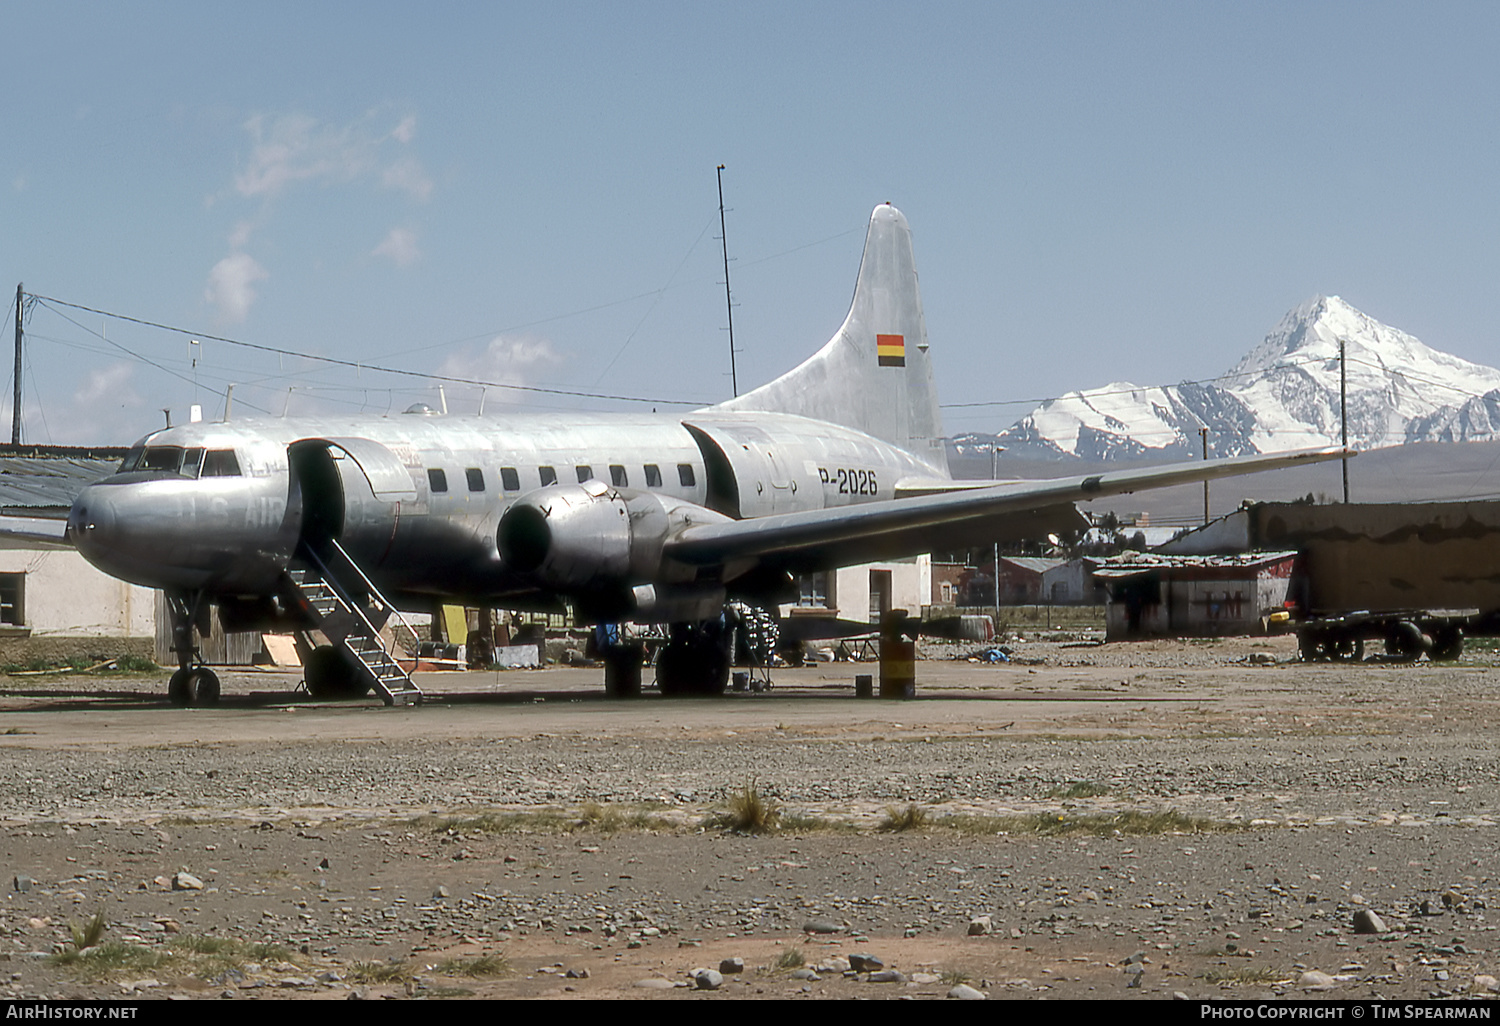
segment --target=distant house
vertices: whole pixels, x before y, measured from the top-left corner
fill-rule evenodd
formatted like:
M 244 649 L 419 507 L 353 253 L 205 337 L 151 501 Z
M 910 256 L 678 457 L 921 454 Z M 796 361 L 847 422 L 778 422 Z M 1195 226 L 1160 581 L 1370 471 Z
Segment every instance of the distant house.
M 931 566 L 931 587 L 930 604 L 934 606 L 952 607 L 959 604 L 965 579 L 973 573 L 972 568 L 962 563 L 932 561 Z
M 1284 551 L 1222 556 L 1165 556 L 1150 554 L 1132 554 L 1103 561 L 1093 574 L 1105 587 L 1108 598 L 1106 609 L 1106 636 L 1109 641 L 1164 635 L 1191 636 L 1240 635 L 1264 632 L 1267 616 L 1284 607 L 1290 593 L 1297 552 Z
M 1037 557 L 1000 557 L 999 563 L 1000 601 L 1002 605 L 1040 604 L 1048 601 L 1044 580 L 1045 574 L 1063 564 L 1062 560 Z
M 1104 588 L 1093 576 L 1093 571 L 1104 561 L 1097 557 L 1077 557 L 1047 569 L 1042 576 L 1042 585 L 1046 603 L 1054 605 L 1103 605 L 1106 600 Z

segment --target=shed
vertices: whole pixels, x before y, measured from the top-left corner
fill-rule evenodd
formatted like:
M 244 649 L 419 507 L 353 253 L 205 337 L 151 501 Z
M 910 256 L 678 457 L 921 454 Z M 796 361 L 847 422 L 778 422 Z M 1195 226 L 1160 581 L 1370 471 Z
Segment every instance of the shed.
M 1262 633 L 1265 629 L 1265 617 L 1286 607 L 1298 554 L 1294 550 L 1222 556 L 1165 556 L 1153 554 L 1132 554 L 1105 561 L 1093 574 L 1107 589 L 1106 640 L 1121 640 L 1154 636 L 1211 636 Z

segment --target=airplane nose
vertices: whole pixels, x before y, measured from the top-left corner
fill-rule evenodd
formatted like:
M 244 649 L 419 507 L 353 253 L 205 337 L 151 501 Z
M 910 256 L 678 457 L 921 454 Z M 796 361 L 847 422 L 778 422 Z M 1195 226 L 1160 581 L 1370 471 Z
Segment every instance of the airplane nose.
M 101 489 L 91 486 L 84 489 L 70 511 L 66 527 L 66 537 L 70 539 L 81 554 L 91 562 L 98 563 L 98 557 L 109 552 L 116 541 L 116 516 L 112 501 Z

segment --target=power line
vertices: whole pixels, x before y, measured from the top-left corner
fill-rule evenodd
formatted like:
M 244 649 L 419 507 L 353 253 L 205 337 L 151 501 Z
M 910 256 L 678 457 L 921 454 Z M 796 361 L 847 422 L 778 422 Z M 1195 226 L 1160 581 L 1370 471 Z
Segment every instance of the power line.
M 428 380 L 487 387 L 502 388 L 532 393 L 583 398 L 680 406 L 704 406 L 704 402 L 652 397 L 620 395 L 498 382 L 396 368 L 291 350 L 190 330 L 44 296 L 31 296 L 79 327 L 84 327 L 55 308 L 61 306 L 148 327 L 263 352 L 306 359 L 331 365 Z M 137 354 L 131 356 L 169 373 L 174 373 L 157 363 Z

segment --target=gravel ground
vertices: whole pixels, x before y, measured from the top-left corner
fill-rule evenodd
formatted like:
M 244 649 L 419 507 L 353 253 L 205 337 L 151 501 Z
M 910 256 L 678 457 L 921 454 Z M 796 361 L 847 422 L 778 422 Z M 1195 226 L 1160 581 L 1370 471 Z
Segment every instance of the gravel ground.
M 710 700 L 606 702 L 592 670 L 426 675 L 431 701 L 415 711 L 297 701 L 291 675 L 227 672 L 221 709 L 167 709 L 161 679 L 13 676 L 0 685 L 0 826 L 6 899 L 0 919 L 0 996 L 274 998 L 445 996 L 705 998 L 945 996 L 960 981 L 987 997 L 1482 997 L 1500 971 L 1500 948 L 1491 921 L 1500 783 L 1493 655 L 1475 652 L 1456 665 L 1300 665 L 1289 638 L 1101 645 L 1033 638 L 1012 644 L 1010 664 L 970 664 L 961 648 L 928 648 L 915 701 L 855 700 L 849 663 L 779 671 L 772 691 Z M 752 837 L 702 825 L 750 786 L 781 813 L 782 829 Z M 68 962 L 71 934 L 99 911 L 108 925 L 99 954 Z M 717 989 L 694 989 L 691 970 L 743 960 Z M 855 955 L 875 955 L 896 980 L 849 968 Z M 913 805 L 925 822 L 904 833 L 881 829 Z M 1358 912 L 1376 912 L 1382 931 L 1355 933 Z

